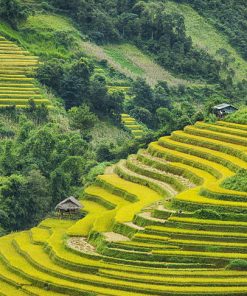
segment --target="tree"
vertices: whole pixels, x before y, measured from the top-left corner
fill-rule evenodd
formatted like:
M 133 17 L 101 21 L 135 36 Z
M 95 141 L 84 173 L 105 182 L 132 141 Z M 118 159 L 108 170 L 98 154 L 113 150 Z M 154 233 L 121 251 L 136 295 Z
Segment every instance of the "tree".
M 111 145 L 107 144 L 101 144 L 98 148 L 96 154 L 97 152 L 97 160 L 98 162 L 111 161 L 114 159 L 114 152 L 113 154 L 112 149 L 113 147 Z
M 31 171 L 27 177 L 19 175 L 11 175 L 3 185 L 1 189 L 1 200 L 4 205 L 6 215 L 4 225 L 6 229 L 11 230 L 20 230 L 34 225 L 43 218 L 46 211 L 50 208 L 51 196 L 49 190 L 49 186 L 46 178 L 38 171 Z
M 106 81 L 105 77 L 101 75 L 95 75 L 91 81 L 90 88 L 90 102 L 92 105 L 94 111 L 99 114 L 106 114 L 108 110 L 107 109 L 108 92 L 107 88 Z
M 71 133 L 70 137 L 69 135 L 69 141 L 67 146 L 66 144 L 66 148 L 65 148 L 68 153 L 68 155 L 75 156 L 82 156 L 87 153 L 89 146 L 87 142 L 83 139 L 82 138 L 80 134 L 76 133 Z
M 73 107 L 69 110 L 68 115 L 69 115 L 70 123 L 71 128 L 80 130 L 82 134 L 87 134 L 94 126 L 97 121 L 97 118 L 95 114 L 91 112 L 89 106 L 85 105 L 87 104 L 82 104 L 84 105 L 77 107 Z
M 9 176 L 15 171 L 16 167 L 16 156 L 14 152 L 14 148 L 13 143 L 12 141 L 7 141 L 4 148 L 4 152 L 1 161 L 1 167 L 4 175 Z
M 151 112 L 145 108 L 141 107 L 135 107 L 130 111 L 130 115 L 136 119 L 137 121 L 142 122 L 148 125 L 149 126 L 151 126 L 153 122 L 153 117 Z
M 37 73 L 37 77 L 41 83 L 47 86 L 52 88 L 58 93 L 60 92 L 61 84 L 64 73 L 64 61 L 59 59 L 52 59 L 42 64 L 44 65 L 39 66 Z
M 0 16 L 6 20 L 14 29 L 17 29 L 20 22 L 26 20 L 28 16 L 28 12 L 25 6 L 21 4 L 22 3 L 18 0 L 0 0 Z
M 169 92 L 168 86 L 163 83 L 159 83 L 155 86 L 154 91 L 154 108 L 156 109 L 160 107 L 164 107 L 170 109 L 171 107 L 171 101 L 168 95 L 168 90 Z
M 143 107 L 144 108 L 148 109 L 151 113 L 154 111 L 153 96 L 152 90 L 150 86 L 146 83 L 144 79 L 139 78 L 133 83 L 132 92 L 134 96 L 133 101 L 133 106 Z
M 83 157 L 79 156 L 68 156 L 65 161 L 61 164 L 60 168 L 64 173 L 69 175 L 70 176 L 71 184 L 69 185 L 76 186 L 80 186 L 81 184 L 80 180 L 83 174 L 85 165 L 85 160 Z
M 86 102 L 89 92 L 90 81 L 90 77 L 93 71 L 93 67 L 91 63 L 85 58 L 81 58 L 66 69 L 65 70 L 60 92 L 61 95 L 64 99 L 66 104 L 66 108 L 69 109 L 74 106 L 78 106 Z
M 123 93 L 121 92 L 113 92 L 112 94 L 108 95 L 108 99 L 106 103 L 107 109 L 107 114 L 111 117 L 116 119 L 120 119 L 120 114 L 121 114 L 123 110 L 123 106 L 125 98 Z
M 27 197 L 22 195 L 23 188 L 26 182 L 26 178 L 22 176 L 18 175 L 11 175 L 3 185 L 1 188 L 1 200 L 4 204 L 6 215 L 7 213 L 7 218 L 5 221 L 4 227 L 8 230 L 12 229 L 13 230 L 19 230 L 25 227 L 25 220 L 28 219 L 29 212 L 28 208 L 29 206 Z
M 48 179 L 42 175 L 42 173 L 38 170 L 31 170 L 26 178 L 26 182 L 23 189 L 23 193 L 28 199 L 28 203 L 29 219 L 26 221 L 29 221 L 29 225 L 34 225 L 41 220 L 44 216 L 51 208 L 51 202 L 52 200 L 49 183 Z
M 32 133 L 26 142 L 22 145 L 20 154 L 22 159 L 27 160 L 26 167 L 28 163 L 35 164 L 44 175 L 48 176 L 50 171 L 53 167 L 53 155 L 57 144 L 56 141 L 56 134 L 54 129 L 47 125 L 39 129 Z
M 57 169 L 51 173 L 51 190 L 52 200 L 52 204 L 55 205 L 67 197 L 69 197 L 68 196 L 70 192 L 70 186 L 71 180 L 69 175 L 64 173 L 61 169 Z
M 174 118 L 173 120 L 173 115 L 167 108 L 161 107 L 156 110 L 157 116 L 161 127 L 165 125 L 170 126 L 172 125 Z
M 38 124 L 44 123 L 48 121 L 49 111 L 47 106 L 43 103 L 39 106 L 37 106 L 36 111 L 34 115 L 35 119 Z

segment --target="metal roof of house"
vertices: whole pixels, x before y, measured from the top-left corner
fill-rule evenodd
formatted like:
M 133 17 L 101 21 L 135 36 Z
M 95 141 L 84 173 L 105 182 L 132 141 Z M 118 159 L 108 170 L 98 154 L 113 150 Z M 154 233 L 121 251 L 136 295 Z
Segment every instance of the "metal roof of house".
M 235 107 L 231 105 L 226 103 L 222 103 L 222 104 L 217 105 L 212 108 L 215 109 L 220 110 L 228 107 L 236 108 Z

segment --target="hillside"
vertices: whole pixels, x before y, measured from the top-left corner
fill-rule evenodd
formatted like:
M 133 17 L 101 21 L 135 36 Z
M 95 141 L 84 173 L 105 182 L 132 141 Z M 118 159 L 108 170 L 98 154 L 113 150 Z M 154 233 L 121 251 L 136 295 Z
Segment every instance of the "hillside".
M 191 6 L 183 4 L 179 4 L 169 1 L 166 4 L 168 11 L 176 12 L 183 15 L 185 21 L 186 31 L 189 36 L 191 36 L 193 42 L 197 47 L 205 49 L 205 50 L 216 58 L 222 61 L 224 60 L 224 54 L 229 60 L 229 66 L 233 69 L 235 73 L 235 77 L 236 81 L 240 81 L 246 78 L 247 70 L 247 63 L 236 50 L 236 49 L 231 46 L 228 39 L 219 31 L 205 18 L 199 15 Z
M 129 157 L 127 161 L 121 161 L 114 169 L 114 173 L 99 176 L 95 184 L 87 188 L 81 201 L 88 216 L 77 222 L 58 219 L 48 219 L 29 231 L 14 233 L 0 239 L 1 251 L 1 294 L 6 295 L 30 295 L 79 295 L 164 295 L 246 295 L 246 271 L 223 269 L 236 259 L 247 259 L 246 246 L 247 211 L 245 202 L 246 192 L 242 192 L 224 189 L 220 185 L 224 179 L 234 175 L 240 169 L 247 168 L 245 149 L 247 126 L 223 122 L 212 125 L 198 122 L 195 126 L 189 126 L 183 131 L 174 132 L 170 137 L 164 137 L 149 145 L 149 148 Z
M 33 99 L 36 105 L 45 104 L 50 105 L 49 100 L 44 98 L 41 93 L 39 88 L 35 84 L 34 78 L 31 78 L 33 72 L 38 66 L 38 58 L 25 51 L 12 42 L 11 42 L 0 36 L 0 63 L 1 67 L 0 76 L 0 107 L 5 107 L 11 105 L 15 105 L 18 107 L 26 106 L 28 104 L 28 100 Z
M 210 23 L 208 19 L 198 14 L 191 6 L 177 3 L 168 0 L 165 4 L 166 11 L 172 13 L 177 13 L 183 16 L 184 18 L 186 30 L 186 34 L 192 38 L 193 45 L 204 50 L 214 57 L 217 60 L 224 62 L 227 58 L 229 62 L 228 66 L 234 70 L 234 79 L 237 81 L 241 81 L 246 78 L 247 70 L 247 63 L 230 43 L 227 37 L 218 30 Z M 187 84 L 193 87 L 200 84 L 192 81 L 188 81 L 174 77 L 167 71 L 154 64 L 142 53 L 136 48 L 128 44 L 116 45 L 108 45 L 105 49 L 89 43 L 82 43 L 87 52 L 93 54 L 97 57 L 107 59 L 111 65 L 121 71 L 128 76 L 134 78 L 138 76 L 144 77 L 150 84 L 154 84 L 160 80 L 164 80 L 171 84 Z M 221 74 L 223 78 L 225 74 L 223 70 Z
M 128 77 L 135 79 L 139 77 L 144 78 L 150 85 L 154 86 L 160 81 L 164 80 L 170 85 L 189 85 L 191 86 L 196 85 L 200 86 L 200 83 L 189 81 L 179 78 L 174 77 L 171 73 L 163 68 L 153 61 L 153 59 L 139 50 L 138 48 L 131 44 L 126 43 L 117 45 L 113 44 L 108 45 L 103 47 L 97 45 L 89 42 L 83 42 L 82 47 L 88 55 L 92 55 L 98 59 L 106 59 L 111 66 Z
M 63 296 L 241 296 L 247 296 L 247 148 L 247 105 L 245 13 L 247 7 L 243 0 L 236 3 L 219 0 L 209 3 L 203 0 L 160 1 L 116 0 L 99 1 L 87 0 L 62 1 L 58 0 L 0 0 L 0 288 L 0 296 Z M 229 103 L 240 109 L 228 115 L 217 117 L 213 107 L 221 103 Z M 229 20 L 236 20 L 231 28 Z M 58 208 L 63 200 L 64 208 Z

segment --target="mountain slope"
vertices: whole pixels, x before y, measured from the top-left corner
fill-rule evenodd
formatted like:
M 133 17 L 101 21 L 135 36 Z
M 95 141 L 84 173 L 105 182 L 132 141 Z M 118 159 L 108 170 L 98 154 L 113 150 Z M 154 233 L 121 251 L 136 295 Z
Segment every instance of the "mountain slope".
M 0 238 L 1 270 L 0 280 L 1 284 L 0 290 L 3 295 L 14 295 L 17 289 L 21 295 L 60 295 L 131 295 L 135 296 L 150 295 L 226 295 L 243 295 L 247 294 L 246 279 L 246 271 L 224 270 L 233 259 L 247 259 L 246 247 L 247 241 L 247 215 L 246 193 L 227 190 L 219 185 L 227 176 L 233 176 L 239 168 L 247 168 L 246 141 L 247 126 L 223 122 L 212 125 L 198 122 L 195 126 L 188 126 L 184 132 L 174 132 L 171 137 L 162 138 L 157 142 L 151 143 L 148 149 L 130 157 L 127 161 L 121 161 L 115 168 L 114 174 L 109 170 L 107 175 L 99 176 L 95 184 L 87 188 L 81 201 L 87 214 L 85 218 L 77 222 L 58 219 L 46 219 L 39 226 L 28 231 L 13 234 Z M 193 214 L 193 210 L 202 208 L 207 211 L 211 208 L 218 212 L 217 216 L 205 217 Z
M 157 81 L 167 81 L 169 85 L 191 85 L 196 83 L 177 78 L 153 61 L 152 58 L 142 52 L 135 46 L 127 43 L 121 44 L 110 44 L 106 46 L 101 47 L 95 44 L 88 42 L 82 42 L 82 47 L 86 52 L 87 54 L 92 55 L 98 59 L 106 59 L 110 65 L 120 72 L 133 79 L 135 79 L 138 77 L 144 78 L 149 84 L 153 86 L 159 82 Z
M 185 21 L 186 31 L 189 37 L 191 36 L 194 45 L 205 50 L 217 59 L 223 60 L 223 56 L 218 52 L 222 50 L 229 52 L 229 64 L 231 68 L 235 71 L 235 80 L 240 81 L 246 78 L 247 72 L 247 61 L 242 58 L 237 52 L 230 44 L 226 37 L 213 26 L 203 17 L 198 14 L 191 6 L 183 4 L 178 4 L 171 1 L 167 1 L 165 5 L 169 11 L 178 13 L 183 15 Z
M 37 57 L 31 55 L 26 51 L 19 47 L 15 43 L 11 42 L 0 36 L 0 107 L 15 105 L 18 107 L 25 107 L 32 98 L 37 105 L 44 104 L 50 105 L 49 100 L 44 98 L 40 92 L 40 90 L 35 84 L 34 80 L 31 76 L 33 72 L 38 66 L 39 62 Z

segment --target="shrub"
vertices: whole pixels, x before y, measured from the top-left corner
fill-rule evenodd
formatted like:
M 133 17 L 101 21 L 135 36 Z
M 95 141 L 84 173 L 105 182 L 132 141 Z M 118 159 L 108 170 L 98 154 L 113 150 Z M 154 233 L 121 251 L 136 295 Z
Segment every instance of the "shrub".
M 245 169 L 241 169 L 236 175 L 225 180 L 222 184 L 223 187 L 227 189 L 241 191 L 247 192 L 247 170 Z
M 28 12 L 25 6 L 22 5 L 19 0 L 0 0 L 0 16 L 10 23 L 10 24 L 13 28 L 17 28 L 20 22 L 26 20 L 28 16 Z
M 229 270 L 247 270 L 247 260 L 239 259 L 237 260 L 233 260 L 227 265 L 226 269 Z
M 217 220 L 221 220 L 221 215 L 217 212 L 213 210 L 209 209 L 202 209 L 195 211 L 193 214 L 194 217 L 201 219 Z
M 227 122 L 232 122 L 240 124 L 247 124 L 247 108 L 244 108 L 232 114 L 227 116 L 225 119 Z

